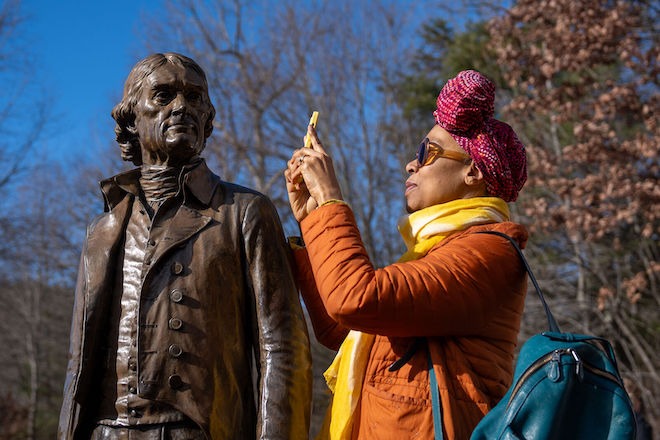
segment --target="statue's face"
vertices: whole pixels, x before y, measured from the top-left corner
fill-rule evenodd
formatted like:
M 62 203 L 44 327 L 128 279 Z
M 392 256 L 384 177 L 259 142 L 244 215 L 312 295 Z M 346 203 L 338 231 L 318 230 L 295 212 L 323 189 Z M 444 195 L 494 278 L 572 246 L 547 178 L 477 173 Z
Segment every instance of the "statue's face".
M 158 164 L 174 166 L 184 164 L 203 150 L 205 141 L 204 128 L 210 112 L 207 90 L 202 79 L 194 70 L 166 62 L 145 78 L 135 110 L 135 124 L 142 150 L 143 164 Z

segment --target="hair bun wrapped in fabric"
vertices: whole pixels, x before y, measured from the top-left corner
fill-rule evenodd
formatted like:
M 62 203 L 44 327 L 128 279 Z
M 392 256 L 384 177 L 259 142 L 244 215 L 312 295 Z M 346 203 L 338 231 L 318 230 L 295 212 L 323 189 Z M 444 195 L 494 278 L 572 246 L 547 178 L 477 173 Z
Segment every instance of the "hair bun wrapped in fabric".
M 449 131 L 466 134 L 471 130 L 481 128 L 486 121 L 494 116 L 494 109 L 495 85 L 486 77 L 475 70 L 467 70 L 459 73 L 456 77 L 449 80 L 442 89 L 436 101 L 437 109 L 434 113 L 437 123 Z
M 437 99 L 437 108 L 434 113 L 437 124 L 449 132 L 457 142 L 470 156 L 483 175 L 488 193 L 501 198 L 508 202 L 515 201 L 527 178 L 525 148 L 510 125 L 493 118 L 494 112 L 494 99 L 495 85 L 486 77 L 473 69 L 461 72 L 445 84 Z

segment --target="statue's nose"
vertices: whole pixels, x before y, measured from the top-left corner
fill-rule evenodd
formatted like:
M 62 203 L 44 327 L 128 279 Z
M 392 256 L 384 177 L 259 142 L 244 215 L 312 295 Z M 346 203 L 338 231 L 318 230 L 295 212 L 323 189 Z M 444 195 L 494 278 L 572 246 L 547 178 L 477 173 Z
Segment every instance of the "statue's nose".
M 177 114 L 184 113 L 187 106 L 187 104 L 185 96 L 183 93 L 177 93 L 177 94 L 172 103 L 173 113 Z

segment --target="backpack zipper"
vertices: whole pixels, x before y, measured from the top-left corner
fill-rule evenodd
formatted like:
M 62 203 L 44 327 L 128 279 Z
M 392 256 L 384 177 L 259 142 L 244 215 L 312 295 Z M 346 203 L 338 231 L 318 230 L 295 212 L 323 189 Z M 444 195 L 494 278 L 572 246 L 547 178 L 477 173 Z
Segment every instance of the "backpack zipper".
M 621 381 L 616 375 L 592 366 L 582 360 L 574 349 L 570 348 L 563 349 L 558 349 L 536 360 L 521 376 L 517 382 L 511 393 L 507 407 L 508 408 L 517 392 L 528 377 L 533 374 L 549 362 L 556 362 L 560 367 L 561 363 L 561 356 L 564 354 L 569 354 L 575 359 L 576 363 L 575 370 L 580 381 L 583 377 L 583 368 L 594 374 L 621 385 Z

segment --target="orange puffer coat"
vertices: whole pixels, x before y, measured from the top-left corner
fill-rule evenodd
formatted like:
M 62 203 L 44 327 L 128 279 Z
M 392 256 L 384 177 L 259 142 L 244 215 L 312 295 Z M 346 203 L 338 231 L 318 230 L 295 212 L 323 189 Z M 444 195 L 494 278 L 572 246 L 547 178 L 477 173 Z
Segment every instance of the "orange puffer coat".
M 440 389 L 445 439 L 468 439 L 476 424 L 504 395 L 512 380 L 514 355 L 526 290 L 526 273 L 513 247 L 502 237 L 474 233 L 483 230 L 497 230 L 512 236 L 523 248 L 527 239 L 526 228 L 510 222 L 476 226 L 453 234 L 438 244 L 423 258 L 376 269 L 371 264 L 361 240 L 352 211 L 346 204 L 331 204 L 315 210 L 300 224 L 307 249 L 295 252 L 300 287 L 319 342 L 336 350 L 350 329 L 377 335 L 370 354 L 352 437 L 356 439 L 433 439 L 433 432 L 427 354 L 423 347 L 399 371 L 389 372 L 388 367 L 405 353 L 417 337 L 426 337 Z

